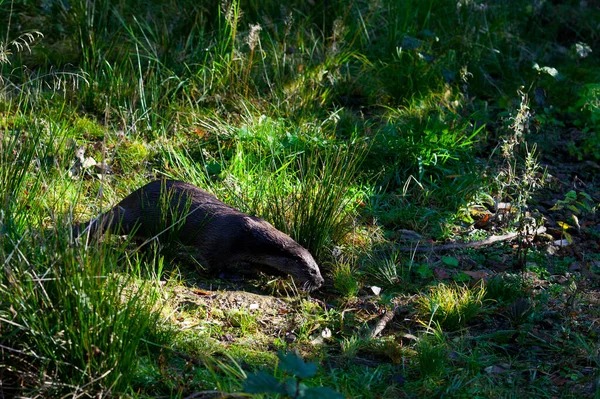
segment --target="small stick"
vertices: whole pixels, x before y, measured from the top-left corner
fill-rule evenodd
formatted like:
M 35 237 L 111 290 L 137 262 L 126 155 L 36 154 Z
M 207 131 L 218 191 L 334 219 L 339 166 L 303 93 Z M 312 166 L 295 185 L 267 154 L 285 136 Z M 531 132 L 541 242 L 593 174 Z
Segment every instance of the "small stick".
M 372 329 L 369 334 L 369 336 L 372 340 L 374 338 L 381 333 L 389 322 L 394 318 L 396 309 L 395 307 L 394 309 L 385 311 L 382 316 Z
M 516 232 L 497 236 L 492 236 L 482 240 L 465 243 L 455 243 L 443 245 L 436 245 L 416 247 L 403 247 L 397 248 L 398 251 L 405 252 L 417 252 L 421 253 L 426 252 L 432 252 L 454 250 L 459 250 L 469 248 L 477 248 L 493 244 L 493 243 L 511 240 L 520 234 Z M 546 232 L 546 228 L 542 226 L 535 230 L 532 234 L 535 236 Z

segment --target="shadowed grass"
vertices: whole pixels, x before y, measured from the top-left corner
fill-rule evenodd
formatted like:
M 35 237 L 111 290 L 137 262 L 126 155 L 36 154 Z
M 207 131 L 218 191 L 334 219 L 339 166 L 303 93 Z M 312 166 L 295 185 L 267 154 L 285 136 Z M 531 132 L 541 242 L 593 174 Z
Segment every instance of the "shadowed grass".
M 94 247 L 86 247 L 73 242 L 69 219 L 59 218 L 54 220 L 55 229 L 42 229 L 39 222 L 45 212 L 44 199 L 49 193 L 44 186 L 43 173 L 32 173 L 32 169 L 39 169 L 55 144 L 53 137 L 43 134 L 44 129 L 32 126 L 25 140 L 20 132 L 8 130 L 3 138 L 0 171 L 2 182 L 0 213 L 1 240 L 0 257 L 4 270 L 0 277 L 0 327 L 1 333 L 0 344 L 4 349 L 0 358 L 0 370 L 6 378 L 2 388 L 5 393 L 18 395 L 31 393 L 46 396 L 56 396 L 68 393 L 74 395 L 83 392 L 105 394 L 124 392 L 129 388 L 137 362 L 137 355 L 141 338 L 149 328 L 159 328 L 158 320 L 160 308 L 157 292 L 149 283 L 145 284 L 115 273 L 120 268 L 123 246 L 111 247 L 103 243 L 96 243 Z

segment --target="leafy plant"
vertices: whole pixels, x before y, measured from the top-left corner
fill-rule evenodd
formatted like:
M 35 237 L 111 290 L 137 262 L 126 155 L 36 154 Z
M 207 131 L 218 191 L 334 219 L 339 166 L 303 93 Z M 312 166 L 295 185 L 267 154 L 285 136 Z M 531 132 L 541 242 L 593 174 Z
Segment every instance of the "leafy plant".
M 432 267 L 425 263 L 420 263 L 422 264 L 419 264 L 414 268 L 416 273 L 417 273 L 422 280 L 426 280 L 431 278 L 434 276 L 434 272 Z
M 580 116 L 576 119 L 575 124 L 580 127 L 583 138 L 579 144 L 571 143 L 570 147 L 571 151 L 581 160 L 591 156 L 596 160 L 600 160 L 600 147 L 598 144 L 600 140 L 600 84 L 595 83 L 585 85 L 579 94 L 580 98 L 575 105 L 572 110 L 581 112 Z
M 547 278 L 550 276 L 550 272 L 545 267 L 538 265 L 534 263 L 530 263 L 526 265 L 526 270 L 534 273 L 539 277 L 537 278 L 543 279 Z
M 344 396 L 327 387 L 309 387 L 301 381 L 314 376 L 317 370 L 317 363 L 306 363 L 298 354 L 278 352 L 278 356 L 279 360 L 278 373 L 282 376 L 279 378 L 266 372 L 261 372 L 249 374 L 243 385 L 243 392 L 254 394 L 262 393 L 279 394 L 290 398 L 339 399 L 343 399 Z
M 569 243 L 573 242 L 572 236 L 567 230 L 575 228 L 579 230 L 581 227 L 579 221 L 579 216 L 596 213 L 595 212 L 599 206 L 594 204 L 593 200 L 590 195 L 583 191 L 578 192 L 571 189 L 565 196 L 565 200 L 558 200 L 554 206 L 549 209 L 553 211 L 562 210 L 568 210 L 572 225 L 565 221 L 559 221 L 557 222 L 561 229 L 562 235 L 566 238 Z

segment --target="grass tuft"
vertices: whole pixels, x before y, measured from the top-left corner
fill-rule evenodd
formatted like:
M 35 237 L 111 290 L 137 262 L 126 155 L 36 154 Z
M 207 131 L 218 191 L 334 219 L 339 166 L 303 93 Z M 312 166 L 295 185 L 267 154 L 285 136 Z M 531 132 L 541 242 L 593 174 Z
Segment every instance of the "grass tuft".
M 331 272 L 334 287 L 343 297 L 348 299 L 356 297 L 360 289 L 361 285 L 359 279 L 360 276 L 357 271 L 347 263 L 343 262 L 339 262 L 334 265 Z
M 481 285 L 476 286 L 471 288 L 466 286 L 459 286 L 458 284 L 448 285 L 442 283 L 431 288 L 429 294 L 424 294 L 418 299 L 417 306 L 422 321 L 438 323 L 440 327 L 446 330 L 454 331 L 464 327 L 480 312 L 483 307 L 483 302 L 485 295 L 485 288 Z

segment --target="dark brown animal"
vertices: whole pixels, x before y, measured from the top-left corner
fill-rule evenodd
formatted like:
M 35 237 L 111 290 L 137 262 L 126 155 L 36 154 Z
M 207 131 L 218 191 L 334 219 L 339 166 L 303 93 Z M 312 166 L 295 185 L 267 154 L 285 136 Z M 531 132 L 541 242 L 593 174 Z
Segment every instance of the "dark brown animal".
M 109 211 L 75 228 L 75 236 L 101 234 L 108 230 L 119 235 L 133 234 L 138 238 L 146 239 L 168 235 L 184 244 L 197 247 L 200 263 L 213 270 L 221 271 L 233 266 L 251 264 L 262 271 L 289 274 L 307 290 L 316 289 L 324 283 L 318 266 L 309 252 L 295 241 L 262 219 L 248 215 L 222 202 L 212 195 L 193 185 L 181 181 L 161 180 L 152 182 L 133 192 Z

